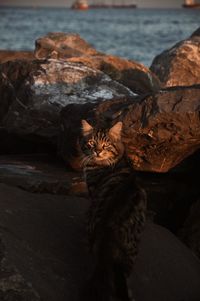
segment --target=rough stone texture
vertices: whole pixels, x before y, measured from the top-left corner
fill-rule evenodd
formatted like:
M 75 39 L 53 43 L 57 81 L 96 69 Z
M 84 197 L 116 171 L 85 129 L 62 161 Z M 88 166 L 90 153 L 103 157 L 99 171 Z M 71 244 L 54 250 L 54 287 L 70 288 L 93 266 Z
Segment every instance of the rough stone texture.
M 21 60 L 23 59 L 27 60 L 30 59 L 30 60 L 34 59 L 34 53 L 30 51 L 21 51 L 5 50 L 0 50 L 0 63 L 4 63 L 8 61 L 11 61 L 19 59 Z
M 102 56 L 94 56 L 74 57 L 67 60 L 73 62 L 78 62 L 95 69 L 100 70 L 109 75 L 112 79 L 117 81 L 121 83 L 129 88 L 135 93 L 140 95 L 144 95 L 144 94 L 153 92 L 158 91 L 161 85 L 158 79 L 148 68 L 143 65 L 132 60 L 128 60 L 118 57 L 110 55 L 106 55 Z
M 102 71 L 111 77 L 112 79 L 117 81 L 128 87 L 135 93 L 142 94 L 149 93 L 153 91 L 157 91 L 160 87 L 160 82 L 156 77 L 148 68 L 141 64 L 136 62 L 124 59 L 114 56 L 104 54 L 97 51 L 93 48 L 77 34 L 51 33 L 46 36 L 40 38 L 36 41 L 36 45 L 35 54 L 36 58 L 52 58 L 63 59 L 72 62 L 81 63 L 91 68 L 96 69 Z
M 88 199 L 63 196 L 54 196 L 47 194 L 38 195 L 22 191 L 17 188 L 12 188 L 0 183 L 0 215 L 1 225 L 0 230 L 5 252 L 0 248 L 1 254 L 6 254 L 8 264 L 16 270 L 25 283 L 30 283 L 31 292 L 35 292 L 34 297 L 22 299 L 23 289 L 18 289 L 18 299 L 12 296 L 8 299 L 8 292 L 4 292 L 5 300 L 14 301 L 18 300 L 29 301 L 35 300 L 52 301 L 79 301 L 78 297 L 85 282 L 91 272 L 95 260 L 87 251 L 86 236 L 84 223 L 85 219 L 85 212 L 88 207 Z M 148 223 L 141 242 L 139 255 L 130 282 L 134 298 L 138 301 L 172 301 L 183 300 L 198 301 L 200 297 L 200 288 L 199 284 L 200 274 L 200 262 L 188 249 L 169 232 L 161 227 Z
M 85 118 L 94 124 L 104 118 L 107 127 L 119 120 L 123 120 L 123 139 L 125 144 L 127 155 L 131 159 L 134 169 L 144 171 L 166 172 L 175 166 L 199 148 L 200 144 L 199 100 L 200 98 L 200 84 L 192 87 L 174 88 L 163 90 L 156 94 L 141 99 L 137 98 L 133 100 L 122 99 L 105 101 L 93 106 L 83 105 L 70 105 L 63 109 L 61 113 L 61 122 L 63 130 L 62 135 L 61 142 L 59 146 L 60 154 L 75 168 L 80 166 L 81 153 L 77 144 L 81 136 L 81 119 Z
M 182 86 L 198 84 L 200 83 L 200 28 L 193 33 L 191 37 L 178 43 L 171 48 L 165 51 L 159 55 L 155 57 L 150 68 L 151 71 L 156 74 L 164 86 Z
M 39 59 L 53 58 L 60 59 L 66 59 L 73 56 L 91 56 L 96 55 L 101 53 L 97 51 L 83 39 L 77 34 L 73 33 L 68 33 L 68 34 L 60 32 L 52 32 L 54 33 L 49 33 L 45 36 L 37 39 L 35 42 L 35 49 L 34 53 L 36 58 Z
M 185 222 L 183 227 L 179 232 L 179 236 L 182 240 L 183 242 L 187 244 L 189 248 L 191 248 L 194 252 L 200 259 L 200 200 L 198 199 L 191 207 L 188 217 Z
M 24 190 L 35 193 L 47 193 L 59 195 L 61 194 L 70 195 L 82 196 L 87 194 L 87 190 L 85 182 L 82 173 L 76 173 L 69 169 L 63 162 L 55 158 L 55 155 L 43 154 L 36 154 L 32 155 L 20 155 L 0 156 L 0 183 L 6 184 L 10 186 L 18 187 Z
M 10 264 L 6 251 L 4 244 L 3 243 L 1 239 L 0 241 L 0 300 L 3 301 L 8 301 L 6 300 L 13 301 L 39 301 L 41 300 L 39 296 L 35 290 L 32 287 L 30 283 L 26 281 L 16 268 L 12 265 Z
M 56 144 L 56 138 L 58 134 L 59 126 L 59 113 L 62 107 L 70 103 L 85 103 L 89 102 L 94 103 L 104 100 L 122 97 L 133 97 L 134 94 L 127 88 L 116 82 L 111 80 L 108 76 L 101 72 L 76 63 L 71 63 L 52 59 L 52 60 L 17 61 L 4 63 L 0 67 L 0 92 L 1 96 L 0 115 L 0 126 L 4 128 L 7 132 L 26 137 L 30 140 L 34 138 L 38 144 L 43 143 Z

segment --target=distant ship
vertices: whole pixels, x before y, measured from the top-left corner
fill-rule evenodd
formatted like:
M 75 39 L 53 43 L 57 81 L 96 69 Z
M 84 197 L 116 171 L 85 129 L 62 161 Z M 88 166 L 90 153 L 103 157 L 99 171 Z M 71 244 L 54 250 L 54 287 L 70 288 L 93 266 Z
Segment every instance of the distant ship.
M 87 0 L 78 0 L 74 2 L 71 8 L 73 9 L 80 10 L 87 10 L 89 7 Z
M 181 5 L 185 8 L 200 8 L 200 3 L 198 3 L 194 0 L 185 0 L 183 5 Z
M 87 0 L 78 0 L 74 2 L 72 6 L 73 9 L 83 10 L 101 8 L 120 8 L 135 8 L 138 6 L 134 3 L 131 2 L 133 1 L 129 1 L 127 4 L 127 1 L 123 0 L 119 3 L 115 3 L 115 5 L 113 0 L 111 3 L 109 3 L 106 1 L 100 1 L 100 2 L 96 0 L 92 3 L 90 4 L 89 5 Z M 117 2 L 119 2 L 118 0 Z

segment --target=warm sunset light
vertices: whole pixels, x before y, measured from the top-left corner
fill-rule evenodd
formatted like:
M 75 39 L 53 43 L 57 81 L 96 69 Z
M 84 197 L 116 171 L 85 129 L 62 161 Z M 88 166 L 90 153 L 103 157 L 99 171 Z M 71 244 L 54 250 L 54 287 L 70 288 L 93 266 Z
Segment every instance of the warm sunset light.
M 0 301 L 193 301 L 200 301 L 200 190 L 199 186 L 200 156 L 200 0 L 0 0 Z

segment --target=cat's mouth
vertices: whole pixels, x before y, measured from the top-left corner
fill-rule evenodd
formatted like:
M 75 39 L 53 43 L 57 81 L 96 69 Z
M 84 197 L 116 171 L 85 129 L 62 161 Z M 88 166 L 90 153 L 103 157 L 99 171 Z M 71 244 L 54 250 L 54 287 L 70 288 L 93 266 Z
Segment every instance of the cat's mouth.
M 112 159 L 108 159 L 98 156 L 100 157 L 95 157 L 93 158 L 93 162 L 95 162 L 95 164 L 103 166 L 109 166 L 113 165 L 114 161 Z

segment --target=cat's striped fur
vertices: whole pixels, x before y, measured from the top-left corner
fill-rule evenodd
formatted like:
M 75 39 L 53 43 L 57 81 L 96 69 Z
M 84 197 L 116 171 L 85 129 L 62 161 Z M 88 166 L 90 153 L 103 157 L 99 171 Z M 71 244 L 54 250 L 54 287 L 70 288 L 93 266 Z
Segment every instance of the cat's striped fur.
M 83 300 L 106 301 L 117 300 L 124 301 L 129 300 L 126 278 L 130 275 L 138 250 L 138 245 L 145 222 L 146 200 L 146 194 L 137 183 L 132 169 L 124 158 L 124 147 L 121 138 L 122 123 L 120 121 L 109 130 L 95 129 L 83 119 L 82 123 L 83 129 L 83 134 L 82 149 L 84 154 L 83 161 L 83 165 L 87 184 L 91 200 L 91 205 L 88 214 L 88 229 L 90 246 L 95 252 L 97 256 L 97 264 L 86 294 Z

